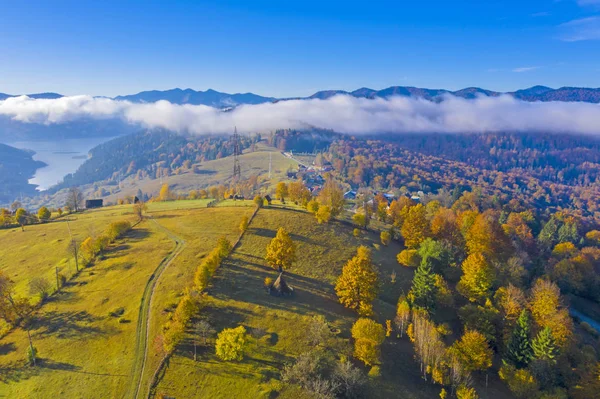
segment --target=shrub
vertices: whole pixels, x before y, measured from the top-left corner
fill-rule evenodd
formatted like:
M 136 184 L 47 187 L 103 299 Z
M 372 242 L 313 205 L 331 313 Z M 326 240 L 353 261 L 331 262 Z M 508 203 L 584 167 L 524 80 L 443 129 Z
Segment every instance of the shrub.
M 256 195 L 253 200 L 254 204 L 259 208 L 262 208 L 264 205 L 264 200 L 260 195 Z
M 265 288 L 270 288 L 273 284 L 274 281 L 273 280 L 271 277 L 266 277 L 264 280 L 264 284 Z
M 420 258 L 418 254 L 417 250 L 411 249 L 406 249 L 397 254 L 397 259 L 398 263 L 404 266 L 409 267 L 417 267 L 420 262 Z
M 229 329 L 225 329 L 219 333 L 215 344 L 216 354 L 221 360 L 228 361 L 235 360 L 240 361 L 243 357 L 244 351 L 247 341 L 246 329 L 242 326 L 238 326 L 237 328 Z
M 389 244 L 391 241 L 391 234 L 387 231 L 382 231 L 380 235 L 380 239 L 382 244 L 385 246 L 389 245 Z
M 378 378 L 382 375 L 381 374 L 380 366 L 374 365 L 376 366 L 372 366 L 368 373 L 368 376 L 371 378 Z
M 131 229 L 131 223 L 128 221 L 117 221 L 119 222 L 114 222 L 110 224 L 106 232 L 106 236 L 109 238 L 110 242 L 113 242 L 124 234 Z
M 35 277 L 30 281 L 29 285 L 30 293 L 39 295 L 40 300 L 44 301 L 50 294 L 52 287 L 51 283 L 46 279 L 42 277 Z
M 37 358 L 37 349 L 34 347 L 28 346 L 26 352 L 26 356 L 28 364 L 32 366 L 34 365 L 34 359 Z
M 354 237 L 360 237 L 361 233 L 360 229 L 356 228 L 354 228 L 353 233 Z
M 316 200 L 312 199 L 314 200 L 309 201 L 307 205 L 307 210 L 311 213 L 316 214 L 319 208 L 319 204 Z

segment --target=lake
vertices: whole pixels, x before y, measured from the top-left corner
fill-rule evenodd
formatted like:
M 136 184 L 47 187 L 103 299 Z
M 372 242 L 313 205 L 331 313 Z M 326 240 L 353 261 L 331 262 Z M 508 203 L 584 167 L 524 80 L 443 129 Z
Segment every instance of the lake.
M 80 165 L 87 159 L 89 150 L 102 143 L 111 140 L 111 138 L 86 138 L 84 139 L 67 139 L 56 141 L 22 141 L 5 143 L 11 146 L 22 149 L 27 149 L 35 151 L 34 160 L 45 162 L 48 166 L 38 169 L 33 178 L 29 180 L 29 183 L 38 185 L 37 189 L 42 191 L 62 181 L 63 177 L 68 174 L 75 172 Z

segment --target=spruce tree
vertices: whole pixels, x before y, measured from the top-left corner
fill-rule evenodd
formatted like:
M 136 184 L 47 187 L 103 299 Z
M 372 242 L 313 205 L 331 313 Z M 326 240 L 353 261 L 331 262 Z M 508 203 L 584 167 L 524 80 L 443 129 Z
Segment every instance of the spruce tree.
M 435 284 L 435 273 L 433 273 L 431 265 L 429 262 L 421 262 L 415 272 L 409 297 L 413 307 L 425 310 L 430 313 L 434 310 L 436 289 Z
M 507 346 L 506 353 L 507 359 L 513 363 L 516 366 L 521 368 L 527 366 L 533 356 L 531 344 L 529 336 L 530 334 L 530 321 L 528 312 L 524 309 L 517 320 L 517 323 L 512 333 Z
M 544 327 L 533 340 L 531 345 L 533 350 L 533 354 L 534 358 L 540 360 L 545 360 L 554 363 L 556 362 L 557 350 L 554 338 L 551 329 L 548 327 Z

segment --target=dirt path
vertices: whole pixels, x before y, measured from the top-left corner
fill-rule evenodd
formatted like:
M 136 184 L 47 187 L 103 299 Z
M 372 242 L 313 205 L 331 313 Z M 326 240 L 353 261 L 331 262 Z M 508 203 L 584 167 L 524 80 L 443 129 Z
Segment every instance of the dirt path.
M 173 251 L 159 264 L 150 277 L 147 283 L 141 300 L 137 328 L 135 354 L 131 377 L 131 384 L 124 398 L 132 398 L 136 399 L 145 393 L 142 385 L 147 358 L 150 338 L 148 334 L 151 317 L 151 304 L 156 284 L 161 274 L 181 252 L 185 245 L 185 241 L 162 226 L 152 218 L 151 220 L 160 229 L 166 233 L 168 237 L 174 241 L 176 245 Z

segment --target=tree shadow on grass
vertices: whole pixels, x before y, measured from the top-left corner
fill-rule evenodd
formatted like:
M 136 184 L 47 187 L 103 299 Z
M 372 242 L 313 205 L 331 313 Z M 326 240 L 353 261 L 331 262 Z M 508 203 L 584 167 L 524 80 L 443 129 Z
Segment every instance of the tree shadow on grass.
M 83 339 L 95 336 L 107 335 L 115 332 L 90 325 L 100 319 L 84 311 L 70 311 L 64 312 L 50 311 L 45 313 L 36 315 L 32 321 L 32 326 L 35 331 L 35 335 L 40 338 L 51 336 L 62 339 L 75 338 Z
M 127 232 L 122 238 L 132 242 L 138 242 L 143 240 L 150 236 L 150 232 L 149 230 L 145 228 L 135 227 Z
M 270 238 L 274 238 L 277 232 L 276 230 L 268 229 L 266 228 L 252 227 L 248 229 L 251 234 L 259 236 Z M 319 246 L 323 246 L 323 243 L 314 240 L 305 236 L 300 235 L 292 233 L 289 234 L 293 241 L 297 241 Z
M 16 346 L 15 345 L 13 342 L 8 342 L 10 343 L 4 343 L 0 344 L 0 355 L 7 355 L 7 354 L 16 350 Z
M 40 371 L 40 368 L 26 366 L 23 361 L 14 361 L 7 364 L 0 365 L 0 383 L 5 383 L 7 384 L 29 379 L 33 376 L 39 375 Z

